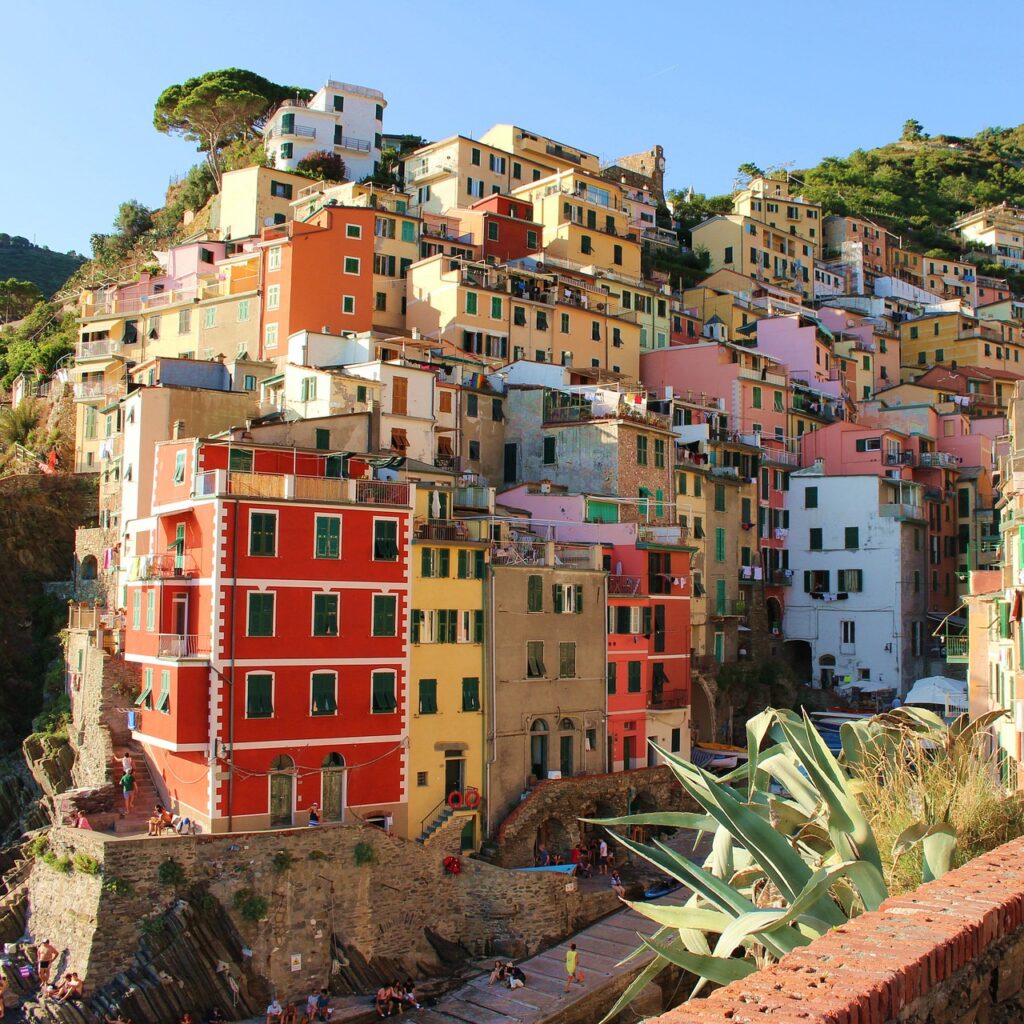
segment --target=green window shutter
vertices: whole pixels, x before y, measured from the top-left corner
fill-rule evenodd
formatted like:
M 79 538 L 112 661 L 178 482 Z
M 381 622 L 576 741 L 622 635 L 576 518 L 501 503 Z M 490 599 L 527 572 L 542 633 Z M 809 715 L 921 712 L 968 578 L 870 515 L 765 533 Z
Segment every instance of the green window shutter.
M 439 559 L 438 576 L 441 578 L 448 578 L 450 575 L 450 549 L 443 548 L 438 550 Z
M 501 319 L 502 315 L 502 300 L 500 297 L 492 296 L 491 300 L 490 313 L 492 319 Z
M 998 602 L 999 634 L 1000 639 L 1011 639 L 1010 614 L 1010 603 L 1003 601 Z
M 617 672 L 617 663 L 613 662 L 608 662 L 607 667 L 607 694 L 612 695 L 616 694 Z
M 478 609 L 473 611 L 473 633 L 472 642 L 477 643 L 482 643 L 484 639 L 484 613 L 482 609 Z
M 256 556 L 274 556 L 276 547 L 276 515 L 269 513 L 251 512 L 250 517 L 250 554 Z
M 415 231 L 415 226 L 413 222 L 405 220 L 401 224 L 401 240 L 404 242 L 415 242 L 416 238 Z
M 630 693 L 639 693 L 641 690 L 641 677 L 642 667 L 640 661 L 629 661 L 627 668 L 627 691 Z
M 479 679 L 475 677 L 465 677 L 462 681 L 462 710 L 465 712 L 474 712 L 480 710 L 479 686 Z
M 315 594 L 313 600 L 313 630 L 314 636 L 336 636 L 338 632 L 338 594 Z
M 457 565 L 457 574 L 458 578 L 463 579 L 469 578 L 469 552 L 464 549 L 458 550 Z
M 726 611 L 726 581 L 723 579 L 717 579 L 715 583 L 716 609 L 716 613 L 720 615 L 724 615 Z
M 397 534 L 397 522 L 393 520 L 377 520 L 374 525 L 374 560 L 397 561 L 398 557 Z
M 552 436 L 545 436 L 543 439 L 543 464 L 550 465 L 556 463 L 556 437 Z
M 544 643 L 540 641 L 529 641 L 527 644 L 527 675 L 531 678 L 542 678 L 545 674 L 545 668 L 543 658 Z
M 266 593 L 250 593 L 248 603 L 248 635 L 254 637 L 269 637 L 273 635 L 274 604 L 274 594 Z
M 373 636 L 396 636 L 396 620 L 397 598 L 390 595 L 375 595 L 373 599 Z
M 845 527 L 845 547 L 848 549 L 859 549 L 859 527 Z
M 311 694 L 311 714 L 315 716 L 320 715 L 328 715 L 336 713 L 337 707 L 335 692 L 336 676 L 332 673 L 316 673 L 312 675 Z
M 752 523 L 751 512 L 751 501 L 748 497 L 741 499 L 741 523 Z
M 473 292 L 466 292 L 466 310 L 467 314 L 476 315 L 478 311 L 478 295 Z
M 433 573 L 433 549 L 427 547 L 421 548 L 421 577 L 426 578 L 432 577 Z
M 641 616 L 642 620 L 641 631 L 644 635 L 650 635 L 653 629 L 652 610 L 650 607 L 644 607 L 641 611 Z
M 805 508 L 809 509 L 818 507 L 818 491 L 817 487 L 808 487 L 805 491 Z
M 554 584 L 552 587 L 553 609 L 556 614 L 561 614 L 563 611 L 564 589 L 561 584 Z
M 559 678 L 574 678 L 576 674 L 576 645 L 572 642 L 563 642 L 559 644 Z
M 397 707 L 397 703 L 395 691 L 395 675 L 390 672 L 373 672 L 372 677 L 372 694 L 371 707 L 372 713 L 393 713 Z
M 437 679 L 421 679 L 419 682 L 419 714 L 433 714 L 437 713 Z
M 724 633 L 714 633 L 714 646 L 713 648 L 715 661 L 719 663 L 724 662 Z
M 152 698 L 153 672 L 152 668 L 145 668 L 143 675 L 143 685 L 138 697 L 134 703 L 138 706 L 148 709 L 152 709 Z
M 715 559 L 718 561 L 724 561 L 726 556 L 726 532 L 724 528 L 720 527 L 716 527 L 715 532 Z
M 273 686 L 273 677 L 268 674 L 254 674 L 248 676 L 246 680 L 246 718 L 268 718 L 273 716 L 272 694 Z
M 528 579 L 528 611 L 533 612 L 539 612 L 543 611 L 543 581 L 541 575 L 531 575 Z
M 146 593 L 146 631 L 153 631 L 155 627 L 155 591 L 149 589 Z
M 574 610 L 575 614 L 582 614 L 583 610 L 583 585 L 577 585 L 573 588 L 575 597 L 575 605 Z
M 823 533 L 822 528 L 811 528 L 809 532 L 809 550 L 823 550 Z
M 317 516 L 315 526 L 316 531 L 315 558 L 340 558 L 340 531 L 341 523 L 338 517 Z
M 803 588 L 805 593 L 810 593 L 812 588 L 812 576 L 811 571 L 805 569 L 803 576 L 804 582 L 804 586 Z
M 330 433 L 328 429 L 316 428 L 315 433 L 315 447 L 319 450 L 327 450 L 330 446 Z
M 473 552 L 474 558 L 474 578 L 483 580 L 485 573 L 485 559 L 483 550 L 476 550 Z

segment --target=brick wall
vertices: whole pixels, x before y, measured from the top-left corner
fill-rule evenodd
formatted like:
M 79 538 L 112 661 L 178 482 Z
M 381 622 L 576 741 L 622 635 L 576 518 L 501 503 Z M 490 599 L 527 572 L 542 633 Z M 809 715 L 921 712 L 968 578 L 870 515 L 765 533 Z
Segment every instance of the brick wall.
M 976 1024 L 1024 1020 L 1024 839 L 1018 839 L 907 895 L 888 899 L 877 912 L 865 914 L 791 954 L 769 968 L 655 1019 L 651 1024 L 736 1024 L 740 1021 L 769 1020 L 775 1024 L 884 1024 L 891 1021 L 936 1024 Z

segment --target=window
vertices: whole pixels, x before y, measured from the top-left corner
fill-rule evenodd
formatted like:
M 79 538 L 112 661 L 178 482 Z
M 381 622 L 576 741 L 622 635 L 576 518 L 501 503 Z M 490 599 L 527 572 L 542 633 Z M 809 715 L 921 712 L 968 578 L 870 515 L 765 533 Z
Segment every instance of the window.
M 566 334 L 570 333 L 570 317 L 568 313 L 562 313 L 560 316 L 560 333 Z
M 601 341 L 601 325 L 599 321 L 592 321 L 592 340 L 597 341 Z
M 145 668 L 143 674 L 143 686 L 135 702 L 136 706 L 151 710 L 153 705 L 152 704 L 153 668 Z
M 556 453 L 557 437 L 549 435 L 543 437 L 543 465 L 553 465 L 556 461 Z
M 191 333 L 191 309 L 184 309 L 179 311 L 178 318 L 178 334 L 182 335 Z
M 467 417 L 474 418 L 478 417 L 478 395 L 469 391 L 466 396 L 466 413 Z
M 273 323 L 265 325 L 264 336 L 264 344 L 266 349 L 276 349 L 278 341 L 278 324 Z
M 582 235 L 580 239 L 580 250 L 582 254 L 588 255 L 592 253 L 592 240 L 590 236 L 586 235 Z
M 237 307 L 237 318 L 238 322 L 246 322 L 249 320 L 250 310 L 249 299 L 240 300 Z
M 492 296 L 490 306 L 490 317 L 493 319 L 502 319 L 502 299 L 496 296 Z
M 280 306 L 280 284 L 273 284 L 268 286 L 267 291 L 267 310 L 277 310 Z
M 314 557 L 319 559 L 340 557 L 341 518 L 337 516 L 317 515 L 315 519 L 315 546 Z
M 845 527 L 845 549 L 859 549 L 859 527 Z
M 853 646 L 855 642 L 856 622 L 853 620 L 841 620 L 841 644 Z
M 583 590 L 582 585 L 566 584 L 554 584 L 552 588 L 553 598 L 553 609 L 556 614 L 570 613 L 581 614 L 583 610 Z
M 809 531 L 809 550 L 822 550 L 823 538 L 822 528 L 811 528 Z
M 543 612 L 543 578 L 539 575 L 531 575 L 528 577 L 527 596 L 527 610 L 530 612 Z
M 476 440 L 469 440 L 469 448 L 468 457 L 470 461 L 479 461 L 480 457 L 480 442 Z
M 345 275 L 359 275 L 360 271 L 361 261 L 359 257 L 345 256 L 343 267 Z
M 246 718 L 269 718 L 273 716 L 273 676 L 269 674 L 248 674 L 246 678 Z
M 662 439 L 655 439 L 654 444 L 654 464 L 655 468 L 665 468 L 665 441 Z
M 527 230 L 527 239 L 526 244 L 529 249 L 538 249 L 538 233 L 534 230 Z
M 725 263 L 733 263 L 733 246 L 727 246 L 724 248 L 723 261 Z
M 881 450 L 881 437 L 874 438 L 858 438 L 855 443 L 855 448 L 857 452 L 872 452 Z
M 397 542 L 398 528 L 397 520 L 391 519 L 379 519 L 374 521 L 374 548 L 373 559 L 381 561 L 398 561 L 398 546 Z
M 317 637 L 338 636 L 338 621 L 339 596 L 335 594 L 313 594 L 313 620 L 312 635 Z
M 762 389 L 756 386 L 752 388 L 752 407 L 756 409 L 762 409 Z
M 216 325 L 216 307 L 211 306 L 204 309 L 204 328 L 214 328 Z
M 157 702 L 156 707 L 158 711 L 165 714 L 169 714 L 170 710 L 170 674 L 169 670 L 161 670 L 161 684 L 160 693 Z
M 373 714 L 392 713 L 397 709 L 396 688 L 396 677 L 394 672 L 380 671 L 372 673 L 372 686 L 371 709 Z
M 173 483 L 180 484 L 184 481 L 187 455 L 186 451 L 182 450 L 177 452 L 175 456 L 175 465 Z
M 774 391 L 774 412 L 784 412 L 783 397 L 783 393 L 780 391 Z
M 250 515 L 249 546 L 249 555 L 254 556 L 273 557 L 276 553 L 276 535 L 277 517 L 276 513 L 252 511 Z
M 527 644 L 527 678 L 541 678 L 545 676 L 544 655 L 544 643 L 541 641 L 529 641 Z
M 248 611 L 247 636 L 254 637 L 273 637 L 275 602 L 275 595 L 271 593 L 257 592 L 251 592 L 248 596 Z
M 475 712 L 480 710 L 479 682 L 479 678 L 475 677 L 464 677 L 462 681 L 462 712 Z
M 576 675 L 576 644 L 573 642 L 561 642 L 559 645 L 559 678 L 574 678 Z
M 421 551 L 421 577 L 426 578 L 448 578 L 450 574 L 450 550 L 446 548 L 439 548 L 423 547 Z
M 499 241 L 499 224 L 495 221 L 492 220 L 487 222 L 487 236 L 488 240 L 495 241 Z
M 617 663 L 613 662 L 607 662 L 607 694 L 612 695 L 616 694 L 617 676 Z
M 437 679 L 420 679 L 418 686 L 418 708 L 419 714 L 436 714 L 438 709 L 437 704 Z
M 627 663 L 627 692 L 632 693 L 639 693 L 641 689 L 642 666 L 640 661 L 631 661 Z
M 372 605 L 372 636 L 379 637 L 393 637 L 397 635 L 397 597 L 393 595 L 374 595 Z
M 805 500 L 804 507 L 807 509 L 811 509 L 818 508 L 818 491 L 817 487 L 807 487 L 804 492 Z
M 646 435 L 638 434 L 636 440 L 636 460 L 638 465 L 648 465 L 648 439 Z
M 331 671 L 323 673 L 312 673 L 311 678 L 311 716 L 333 715 L 337 713 L 336 687 L 337 675 Z
M 863 571 L 859 569 L 850 569 L 848 570 L 838 570 L 838 578 L 837 587 L 839 592 L 849 592 L 858 593 L 863 591 Z M 919 577 L 919 573 L 914 574 Z
M 717 512 L 725 512 L 726 508 L 726 489 L 724 484 L 714 484 L 714 510 Z
M 281 269 L 282 261 L 282 246 L 276 246 L 268 249 L 268 254 L 267 267 L 268 271 L 276 271 Z
M 715 561 L 724 562 L 726 557 L 726 530 L 720 526 L 715 529 Z
M 317 381 L 316 377 L 310 376 L 302 378 L 300 385 L 300 402 L 306 402 L 315 401 L 316 397 L 316 385 Z

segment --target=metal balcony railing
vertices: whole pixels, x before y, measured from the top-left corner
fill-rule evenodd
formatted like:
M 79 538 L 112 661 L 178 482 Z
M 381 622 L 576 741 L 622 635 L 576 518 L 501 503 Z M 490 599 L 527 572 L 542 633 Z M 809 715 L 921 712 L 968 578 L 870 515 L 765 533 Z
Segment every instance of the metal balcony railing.
M 158 635 L 157 656 L 162 658 L 183 659 L 204 659 L 209 657 L 211 652 L 210 636 L 186 634 L 162 633 Z
M 654 687 L 651 692 L 647 701 L 648 708 L 655 709 L 664 709 L 681 708 L 689 706 L 690 700 L 689 690 L 685 687 L 663 688 Z

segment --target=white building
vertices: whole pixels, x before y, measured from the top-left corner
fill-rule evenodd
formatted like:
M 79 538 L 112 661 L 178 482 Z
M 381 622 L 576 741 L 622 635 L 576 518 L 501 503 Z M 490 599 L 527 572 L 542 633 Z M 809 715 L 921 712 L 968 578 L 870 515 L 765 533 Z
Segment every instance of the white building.
M 268 119 L 264 129 L 265 149 L 277 168 L 292 170 L 303 157 L 312 152 L 324 151 L 340 155 L 345 161 L 348 179 L 357 181 L 375 172 L 380 159 L 384 109 L 387 104 L 380 90 L 329 80 L 309 101 L 293 100 L 282 103 Z
M 788 641 L 809 645 L 809 679 L 799 678 L 816 686 L 863 685 L 865 689 L 896 688 L 901 696 L 923 672 L 926 637 L 927 550 L 922 485 L 875 475 L 825 476 L 821 464 L 791 473 L 787 499 L 790 521 L 788 544 L 794 583 L 784 611 L 784 634 Z M 806 650 L 802 664 L 807 673 Z

